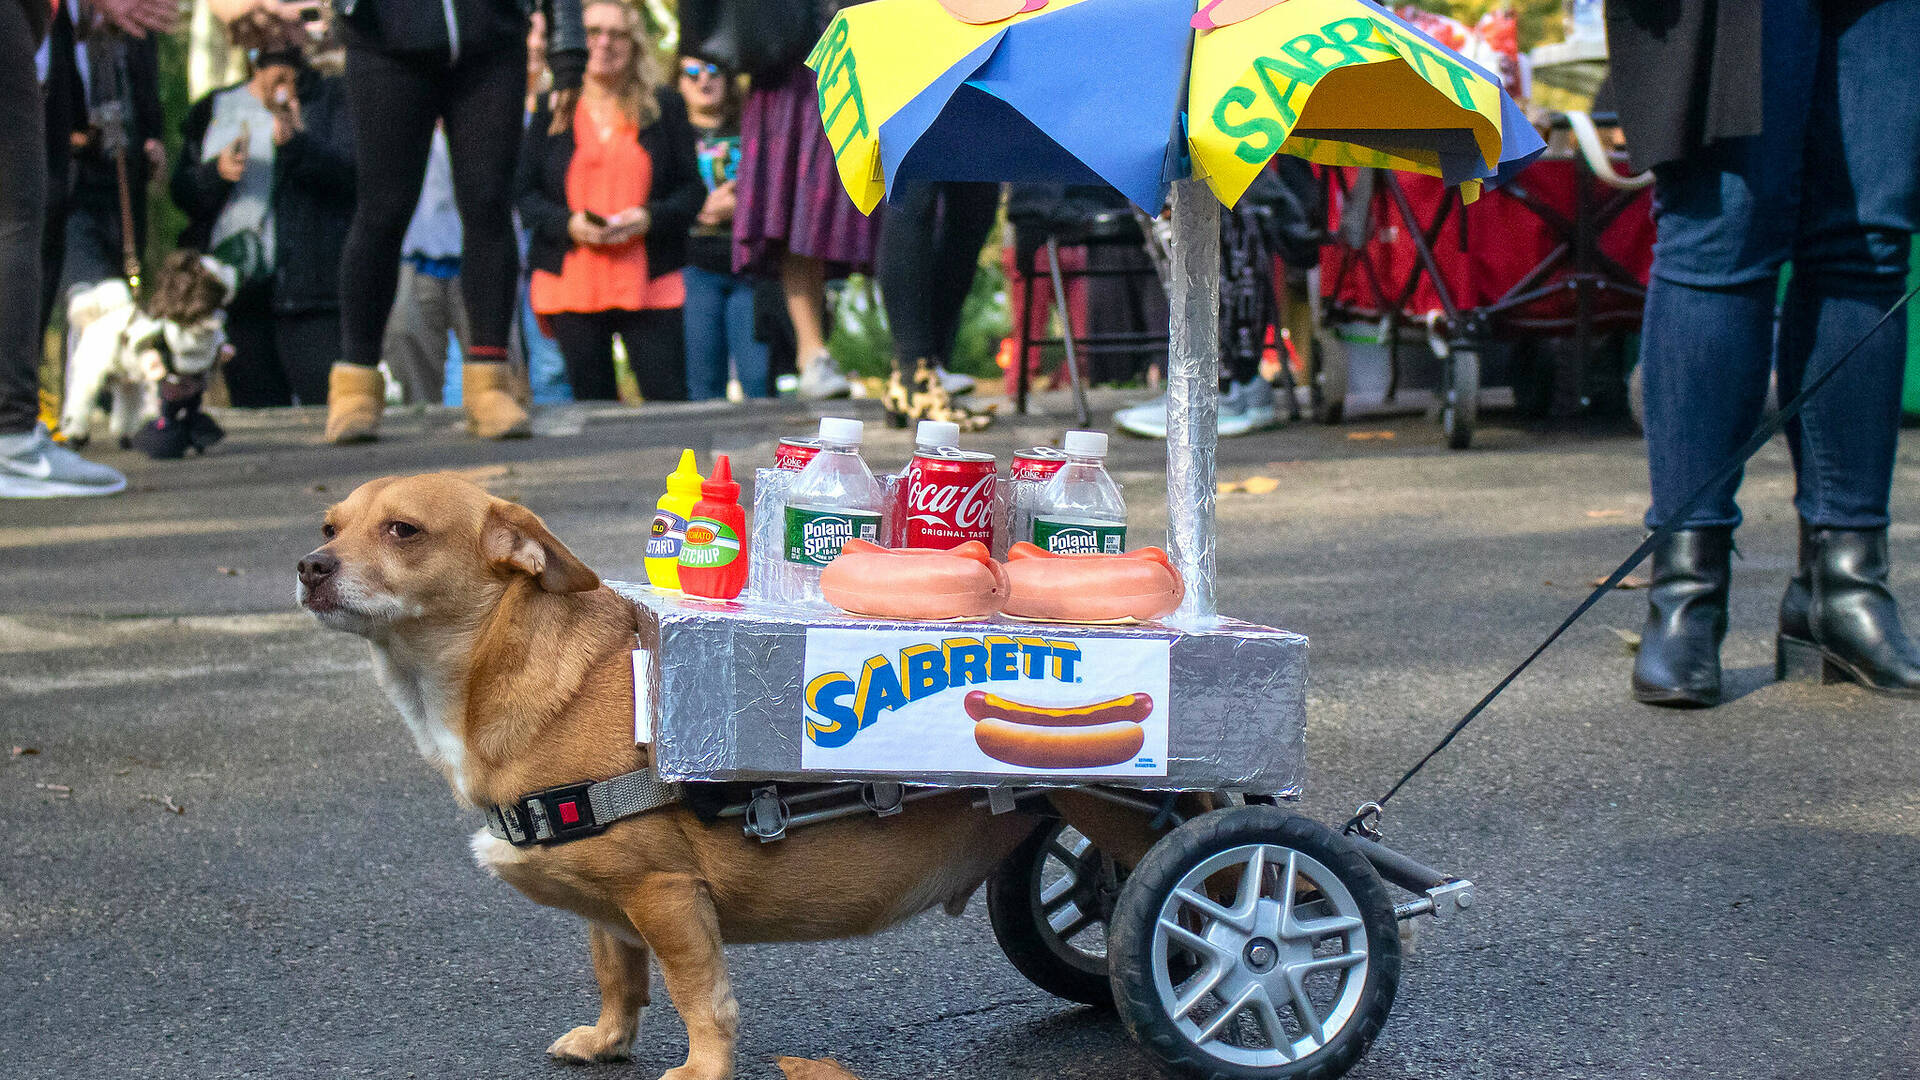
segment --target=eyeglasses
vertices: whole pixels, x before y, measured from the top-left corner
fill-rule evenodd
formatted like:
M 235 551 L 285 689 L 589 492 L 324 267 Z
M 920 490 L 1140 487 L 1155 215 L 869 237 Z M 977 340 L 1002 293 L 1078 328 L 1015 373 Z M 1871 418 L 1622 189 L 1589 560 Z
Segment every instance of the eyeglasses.
M 687 62 L 681 68 L 681 73 L 684 77 L 696 80 L 704 76 L 711 76 L 718 77 L 723 73 L 717 65 L 711 63 Z

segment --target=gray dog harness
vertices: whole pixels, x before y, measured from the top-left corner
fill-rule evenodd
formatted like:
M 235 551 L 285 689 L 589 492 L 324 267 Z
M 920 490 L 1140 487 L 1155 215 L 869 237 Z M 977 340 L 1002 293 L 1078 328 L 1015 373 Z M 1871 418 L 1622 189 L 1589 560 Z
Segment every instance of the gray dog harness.
M 530 793 L 510 804 L 485 807 L 488 832 L 516 847 L 556 844 L 598 834 L 615 822 L 681 802 L 681 785 L 659 780 L 650 768 L 623 774 L 604 781 L 562 785 Z

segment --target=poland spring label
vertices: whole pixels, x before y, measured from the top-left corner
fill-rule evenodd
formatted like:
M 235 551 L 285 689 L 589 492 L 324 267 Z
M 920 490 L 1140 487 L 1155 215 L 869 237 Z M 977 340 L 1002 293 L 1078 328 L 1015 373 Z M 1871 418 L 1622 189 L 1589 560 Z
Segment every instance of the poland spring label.
M 790 506 L 785 511 L 784 561 L 823 568 L 834 559 L 848 540 L 857 539 L 878 543 L 880 514 L 855 510 L 819 510 Z
M 1068 555 L 1101 554 L 1120 554 L 1124 551 L 1125 526 L 1103 523 L 1069 522 L 1036 517 L 1033 522 L 1033 543 L 1049 553 Z

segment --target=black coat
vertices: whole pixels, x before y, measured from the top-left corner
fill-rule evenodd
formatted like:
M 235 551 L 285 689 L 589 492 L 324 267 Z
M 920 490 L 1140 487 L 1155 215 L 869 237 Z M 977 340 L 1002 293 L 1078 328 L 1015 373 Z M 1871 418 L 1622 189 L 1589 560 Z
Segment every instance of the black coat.
M 276 254 L 272 285 L 272 306 L 277 315 L 338 310 L 341 255 L 355 207 L 354 153 L 351 126 L 340 78 L 302 72 L 297 88 L 304 130 L 276 149 L 272 201 Z M 183 124 L 183 145 L 171 179 L 171 195 L 190 222 L 179 238 L 181 245 L 204 250 L 233 185 L 219 176 L 215 160 L 202 161 L 203 141 L 212 116 L 212 93 L 192 105 Z
M 1760 73 L 1762 62 L 1761 5 L 1751 0 L 1613 0 L 1606 9 L 1609 62 L 1608 94 L 1625 133 L 1631 168 L 1639 171 L 1687 157 L 1720 140 L 1758 135 L 1761 129 Z
M 682 100 L 674 90 L 658 91 L 659 117 L 640 131 L 637 140 L 651 160 L 651 188 L 646 206 L 652 222 L 644 239 L 649 274 L 656 277 L 684 267 L 688 233 L 707 195 L 697 169 L 694 134 Z M 552 117 L 543 105 L 530 122 L 518 164 L 515 188 L 522 223 L 531 233 L 528 255 L 529 268 L 560 274 L 566 254 L 575 246 L 567 228 L 572 213 L 567 203 L 566 180 L 575 147 L 571 127 L 559 134 L 548 134 Z

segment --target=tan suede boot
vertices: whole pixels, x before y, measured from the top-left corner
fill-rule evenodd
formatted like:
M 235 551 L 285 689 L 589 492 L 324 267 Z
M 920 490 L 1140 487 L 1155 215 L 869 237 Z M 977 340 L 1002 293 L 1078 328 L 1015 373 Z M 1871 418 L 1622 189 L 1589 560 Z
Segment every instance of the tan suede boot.
M 385 386 L 383 377 L 377 368 L 345 363 L 335 363 L 330 372 L 328 395 L 328 411 L 324 438 L 327 443 L 344 444 L 371 441 L 377 438 L 378 427 L 385 401 Z
M 468 431 L 481 438 L 498 439 L 525 437 L 530 434 L 530 416 L 514 397 L 515 379 L 508 365 L 504 363 L 468 363 L 463 366 L 462 398 Z

